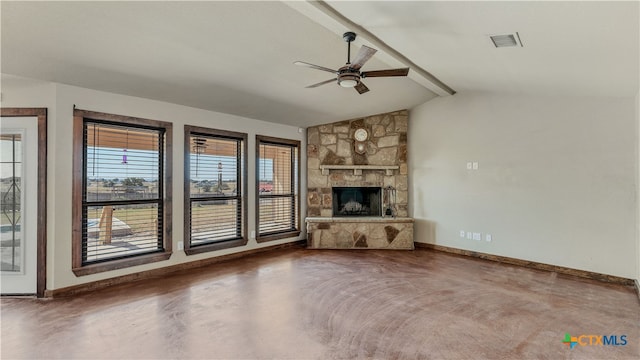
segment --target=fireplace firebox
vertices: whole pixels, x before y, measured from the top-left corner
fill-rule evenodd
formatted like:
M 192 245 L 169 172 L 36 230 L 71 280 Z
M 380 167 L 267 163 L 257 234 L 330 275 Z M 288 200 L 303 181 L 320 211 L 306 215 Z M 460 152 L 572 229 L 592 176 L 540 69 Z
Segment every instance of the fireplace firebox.
M 332 187 L 332 193 L 333 217 L 362 216 L 382 216 L 382 199 L 380 187 Z

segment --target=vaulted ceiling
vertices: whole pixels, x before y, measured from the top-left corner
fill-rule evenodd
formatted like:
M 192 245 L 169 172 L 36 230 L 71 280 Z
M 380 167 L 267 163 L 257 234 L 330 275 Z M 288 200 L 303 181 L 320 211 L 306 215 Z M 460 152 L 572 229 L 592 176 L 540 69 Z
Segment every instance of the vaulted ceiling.
M 634 96 L 638 92 L 640 27 L 639 2 L 425 2 L 418 1 L 238 2 L 13 2 L 1 1 L 1 72 L 162 101 L 303 127 L 416 106 L 438 96 L 449 96 L 446 86 L 458 92 L 472 91 L 575 96 Z M 352 53 L 363 44 L 380 50 L 362 69 L 371 70 L 411 66 L 410 75 L 405 78 L 371 78 L 364 80 L 371 91 L 361 95 L 353 89 L 342 88 L 334 83 L 311 89 L 304 86 L 329 79 L 332 74 L 294 65 L 293 61 L 300 60 L 336 69 L 346 62 L 346 45 L 341 34 L 349 29 L 358 33 Z M 495 48 L 487 35 L 516 33 L 520 36 L 523 47 Z

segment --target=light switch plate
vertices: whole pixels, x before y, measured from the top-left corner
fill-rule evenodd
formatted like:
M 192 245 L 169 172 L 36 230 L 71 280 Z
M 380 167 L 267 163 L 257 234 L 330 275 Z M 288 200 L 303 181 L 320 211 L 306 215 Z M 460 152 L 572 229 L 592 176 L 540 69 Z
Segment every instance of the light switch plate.
M 459 234 L 461 238 L 464 238 L 465 236 L 465 232 L 464 230 L 460 230 Z
M 473 170 L 477 170 L 479 167 L 479 166 L 478 162 L 473 162 L 472 165 Z
M 473 240 L 480 241 L 481 239 L 481 233 L 473 233 Z
M 492 235 L 490 234 L 486 234 L 485 238 L 487 242 L 491 242 L 492 240 Z
M 472 166 L 472 162 L 467 162 L 466 167 L 468 170 L 471 170 L 473 165 Z

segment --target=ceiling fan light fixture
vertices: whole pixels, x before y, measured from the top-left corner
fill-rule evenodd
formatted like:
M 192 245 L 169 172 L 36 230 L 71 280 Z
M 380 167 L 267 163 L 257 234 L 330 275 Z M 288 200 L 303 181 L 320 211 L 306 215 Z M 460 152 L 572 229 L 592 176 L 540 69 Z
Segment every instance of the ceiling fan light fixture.
M 350 88 L 354 87 L 359 84 L 360 76 L 356 74 L 340 74 L 338 78 L 338 83 L 341 87 Z
M 342 79 L 338 82 L 341 87 L 350 88 L 355 87 L 358 83 L 358 81 L 354 79 Z

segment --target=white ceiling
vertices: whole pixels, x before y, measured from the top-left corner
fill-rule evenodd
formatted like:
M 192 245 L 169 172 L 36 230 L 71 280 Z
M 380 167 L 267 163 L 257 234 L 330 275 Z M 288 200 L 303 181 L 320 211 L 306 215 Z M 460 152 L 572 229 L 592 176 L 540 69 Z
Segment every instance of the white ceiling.
M 332 74 L 293 65 L 293 61 L 300 60 L 336 69 L 346 62 L 346 44 L 342 39 L 342 32 L 352 29 L 340 17 L 331 16 L 306 2 L 13 2 L 1 1 L 1 72 L 152 99 L 303 127 L 416 106 L 444 93 L 413 68 L 408 78 L 374 78 L 364 80 L 371 91 L 364 94 L 332 84 L 305 90 L 306 85 L 329 79 Z M 639 2 L 465 2 L 329 1 L 329 5 L 377 38 L 367 38 L 362 32 L 351 50 L 355 53 L 362 43 L 380 50 L 383 42 L 457 91 L 489 91 L 528 94 L 615 96 L 635 96 L 638 90 L 639 64 Z M 379 51 L 362 69 L 369 70 L 408 66 L 390 51 Z M 517 31 L 525 47 L 495 49 L 486 35 Z
M 406 2 L 376 1 L 364 3 L 356 2 L 329 1 L 330 6 L 360 25 L 435 75 L 442 81 L 459 92 L 472 90 L 532 94 L 604 96 L 635 96 L 638 91 L 640 59 L 640 3 L 636 1 L 617 2 L 609 1 L 494 1 Z M 487 35 L 515 33 L 520 35 L 523 47 L 495 48 Z

